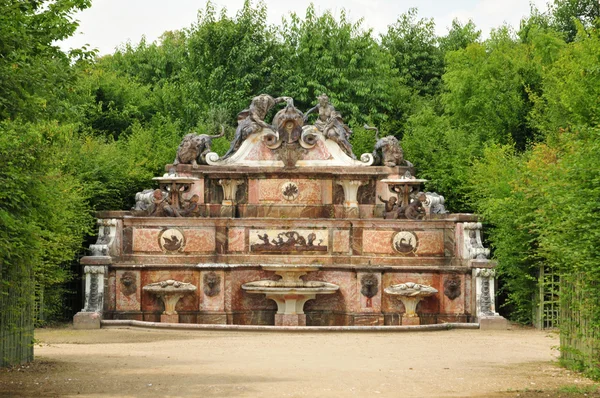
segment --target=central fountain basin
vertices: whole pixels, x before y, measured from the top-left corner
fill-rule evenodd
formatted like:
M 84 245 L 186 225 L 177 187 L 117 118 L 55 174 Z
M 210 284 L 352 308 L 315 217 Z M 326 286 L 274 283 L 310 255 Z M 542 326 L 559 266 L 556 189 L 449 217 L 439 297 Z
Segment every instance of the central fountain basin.
M 299 278 L 309 272 L 320 270 L 320 266 L 271 266 L 261 267 L 265 270 L 274 272 L 282 278 L 276 281 L 270 280 L 263 280 L 251 282 L 242 285 L 242 289 L 248 293 L 261 294 L 265 294 L 267 298 L 277 302 L 278 309 L 275 319 L 275 326 L 306 326 L 306 317 L 303 310 L 305 304 L 308 300 L 315 299 L 317 294 L 334 294 L 339 290 L 339 286 L 332 283 L 317 281 L 305 281 Z

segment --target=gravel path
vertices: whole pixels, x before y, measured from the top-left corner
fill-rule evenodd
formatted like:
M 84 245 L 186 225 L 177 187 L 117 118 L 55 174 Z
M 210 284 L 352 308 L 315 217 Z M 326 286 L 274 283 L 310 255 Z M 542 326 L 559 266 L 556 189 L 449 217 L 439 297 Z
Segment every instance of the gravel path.
M 0 396 L 152 397 L 156 396 L 249 397 L 467 397 L 558 396 L 557 389 L 563 385 L 589 387 L 591 381 L 556 366 L 558 338 L 557 334 L 529 329 L 516 328 L 506 331 L 455 330 L 433 332 L 385 333 L 288 333 L 221 331 L 170 331 L 147 329 L 104 328 L 99 330 L 46 329 L 37 331 L 36 361 L 28 367 L 0 371 Z

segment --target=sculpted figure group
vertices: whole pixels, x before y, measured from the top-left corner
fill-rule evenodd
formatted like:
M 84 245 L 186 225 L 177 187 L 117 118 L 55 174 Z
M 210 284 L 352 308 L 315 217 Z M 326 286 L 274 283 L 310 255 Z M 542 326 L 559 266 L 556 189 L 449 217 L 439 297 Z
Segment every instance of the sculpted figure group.
M 317 113 L 317 117 L 313 126 L 326 138 L 336 142 L 344 153 L 350 157 L 356 159 L 349 141 L 353 131 L 344 123 L 342 116 L 330 102 L 329 97 L 325 94 L 321 94 L 316 105 L 304 113 L 294 107 L 292 98 L 283 96 L 275 98 L 267 94 L 261 94 L 253 98 L 248 108 L 238 113 L 236 132 L 229 149 L 223 157 L 224 160 L 234 155 L 249 136 L 264 129 L 272 131 L 272 142 L 282 139 L 288 142 L 296 142 L 301 134 L 302 126 L 307 124 L 311 113 Z M 220 134 L 212 135 L 191 133 L 185 136 L 178 149 L 174 164 L 191 164 L 195 166 L 199 164 L 207 164 L 205 157 L 211 150 L 212 139 L 224 136 L 223 126 Z M 389 136 L 379 139 L 377 129 L 366 125 L 365 128 L 376 131 L 377 142 L 373 154 L 376 160 L 375 164 L 390 166 L 413 165 L 403 159 L 403 152 L 398 140 L 393 136 Z M 285 109 L 278 112 L 271 125 L 264 120 L 270 110 L 276 105 L 283 102 L 287 104 Z M 300 120 L 291 122 L 292 116 Z
M 399 205 L 395 196 L 390 197 L 388 200 L 384 200 L 380 195 L 378 199 L 385 204 L 384 219 L 400 219 L 404 218 L 414 220 L 419 220 L 424 218 L 425 214 L 425 210 L 422 203 L 426 200 L 426 196 L 421 192 L 416 195 L 416 197 L 408 204 L 403 204 Z

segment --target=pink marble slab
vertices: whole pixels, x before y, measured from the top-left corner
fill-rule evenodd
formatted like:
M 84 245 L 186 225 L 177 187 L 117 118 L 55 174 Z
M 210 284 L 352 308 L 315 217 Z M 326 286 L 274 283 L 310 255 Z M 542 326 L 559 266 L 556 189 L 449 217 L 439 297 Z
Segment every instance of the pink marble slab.
M 350 234 L 348 230 L 333 230 L 333 252 L 340 253 L 345 253 L 349 252 L 350 248 Z
M 246 250 L 245 237 L 245 228 L 229 228 L 228 233 L 228 252 L 243 252 Z
M 186 243 L 183 252 L 214 252 L 216 247 L 215 234 L 215 228 L 198 228 L 196 229 L 187 229 L 183 230 L 186 239 Z
M 444 255 L 444 235 L 443 230 L 436 230 L 434 231 L 419 231 L 413 232 L 416 234 L 418 241 L 418 246 L 416 252 L 417 255 Z
M 158 240 L 161 229 L 155 228 L 133 228 L 133 252 L 163 252 L 159 244 Z
M 392 246 L 392 239 L 396 232 L 394 231 L 385 231 L 363 230 L 363 250 L 365 253 L 386 254 L 398 254 Z

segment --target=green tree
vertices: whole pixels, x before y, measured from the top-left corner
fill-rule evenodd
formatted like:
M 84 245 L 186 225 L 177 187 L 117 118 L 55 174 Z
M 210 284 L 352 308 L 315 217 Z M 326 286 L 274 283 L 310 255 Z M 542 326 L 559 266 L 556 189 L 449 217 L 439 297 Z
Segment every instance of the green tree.
M 454 19 L 447 35 L 439 38 L 439 47 L 444 54 L 450 51 L 454 51 L 466 48 L 468 45 L 479 42 L 481 37 L 481 31 L 476 29 L 476 27 L 472 20 L 469 20 L 464 26 L 458 19 Z
M 412 8 L 406 13 L 401 15 L 393 25 L 389 26 L 386 34 L 381 36 L 382 45 L 394 58 L 395 66 L 407 85 L 423 95 L 433 95 L 439 92 L 443 70 L 443 53 L 437 44 L 438 39 L 435 34 L 435 22 L 431 19 L 417 19 L 418 9 Z
M 473 131 L 482 143 L 491 140 L 501 143 L 515 142 L 519 149 L 523 149 L 535 136 L 535 131 L 527 124 L 527 117 L 533 105 L 529 98 L 529 91 L 534 90 L 540 82 L 539 70 L 533 61 L 532 51 L 529 46 L 517 42 L 507 27 L 494 31 L 491 38 L 482 44 L 471 44 L 465 49 L 448 53 L 446 60 L 446 72 L 443 77 L 445 88 L 442 98 L 445 111 L 451 118 L 454 125 Z
M 76 11 L 89 7 L 90 0 L 53 0 L 31 1 L 7 0 L 0 3 L 0 77 L 0 120 L 20 118 L 30 120 L 61 114 L 65 111 L 64 93 L 73 80 L 69 67 L 70 59 L 68 55 L 62 52 L 55 43 L 73 34 L 78 24 L 70 16 Z M 73 50 L 72 56 L 89 56 L 90 53 L 80 50 Z
M 568 42 L 574 41 L 577 35 L 578 29 L 577 25 L 579 24 L 587 28 L 594 26 L 598 27 L 598 18 L 600 18 L 600 3 L 595 0 L 555 0 L 549 7 L 550 20 L 551 26 L 556 30 L 564 35 L 564 39 Z
M 294 14 L 284 21 L 281 33 L 283 44 L 280 66 L 275 73 L 277 85 L 276 92 L 292 96 L 300 109 L 307 109 L 315 105 L 318 94 L 325 93 L 329 96 L 332 103 L 352 126 L 361 126 L 366 122 L 377 125 L 384 131 L 396 132 L 398 123 L 404 116 L 407 111 L 407 104 L 410 93 L 401 83 L 397 73 L 393 69 L 393 59 L 378 44 L 373 38 L 370 30 L 362 29 L 360 20 L 354 23 L 348 21 L 343 10 L 338 21 L 329 11 L 317 16 L 313 4 L 307 10 L 304 19 Z M 357 129 L 357 142 L 359 135 L 366 134 L 363 130 Z

